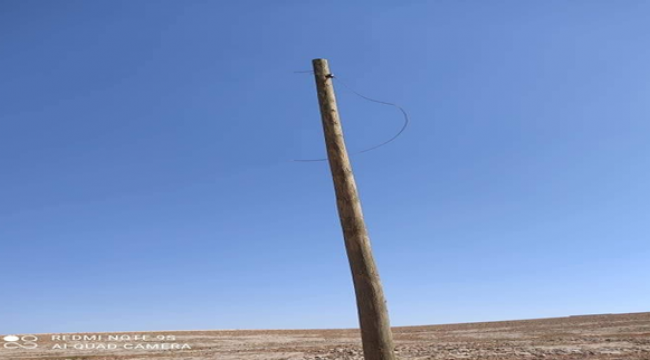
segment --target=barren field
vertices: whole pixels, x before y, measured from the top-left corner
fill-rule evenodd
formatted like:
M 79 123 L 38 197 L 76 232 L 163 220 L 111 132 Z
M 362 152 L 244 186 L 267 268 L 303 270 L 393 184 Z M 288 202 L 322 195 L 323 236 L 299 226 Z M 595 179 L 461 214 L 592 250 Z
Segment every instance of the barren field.
M 650 359 L 650 313 L 582 316 L 533 320 L 493 322 L 395 328 L 396 350 L 400 359 Z M 337 359 L 362 359 L 358 330 L 274 330 L 270 331 L 196 331 L 104 334 L 37 334 L 37 341 L 30 337 L 22 338 L 14 343 L 4 342 L 0 350 L 0 359 L 16 360 L 37 359 L 64 360 L 102 360 L 175 359 L 180 360 L 229 359 L 307 359 L 314 360 Z

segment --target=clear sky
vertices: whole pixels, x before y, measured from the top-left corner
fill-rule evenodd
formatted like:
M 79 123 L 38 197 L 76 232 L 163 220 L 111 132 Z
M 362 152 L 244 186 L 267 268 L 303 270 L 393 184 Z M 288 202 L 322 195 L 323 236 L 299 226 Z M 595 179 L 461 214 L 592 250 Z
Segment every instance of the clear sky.
M 0 267 L 0 333 L 24 333 L 182 329 L 313 328 L 357 327 L 354 297 L 327 163 L 293 163 L 294 158 L 317 158 L 325 155 L 313 77 L 293 72 L 310 70 L 312 58 L 328 58 L 334 74 L 366 96 L 401 104 L 411 114 L 411 127 L 396 141 L 378 150 L 352 157 L 366 217 L 394 326 L 650 310 L 650 101 L 649 1 L 48 1 L 0 1 Z M 339 104 L 350 151 L 358 151 L 390 138 L 402 125 L 398 110 L 368 102 L 339 87 Z

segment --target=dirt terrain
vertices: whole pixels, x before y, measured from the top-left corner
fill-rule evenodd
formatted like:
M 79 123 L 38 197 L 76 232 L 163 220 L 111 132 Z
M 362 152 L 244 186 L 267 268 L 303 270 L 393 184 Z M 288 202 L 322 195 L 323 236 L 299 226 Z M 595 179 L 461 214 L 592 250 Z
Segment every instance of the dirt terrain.
M 398 359 L 627 359 L 650 359 L 650 312 L 635 314 L 598 315 L 532 320 L 407 327 L 394 328 Z M 166 359 L 189 360 L 218 359 L 230 360 L 267 359 L 325 360 L 330 359 L 362 359 L 358 330 L 274 330 L 270 331 L 193 331 L 105 334 L 37 334 L 37 341 L 28 336 L 12 343 L 6 340 L 0 348 L 0 359 L 15 360 L 38 359 L 63 360 L 110 360 Z

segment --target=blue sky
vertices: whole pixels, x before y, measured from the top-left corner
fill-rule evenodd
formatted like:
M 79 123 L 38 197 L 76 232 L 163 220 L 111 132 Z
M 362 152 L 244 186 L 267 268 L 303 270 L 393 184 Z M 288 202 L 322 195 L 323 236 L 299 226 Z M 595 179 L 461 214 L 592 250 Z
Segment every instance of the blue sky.
M 0 270 L 3 280 L 0 314 L 0 333 L 25 333 L 183 329 L 320 328 L 357 326 L 353 290 L 336 212 L 332 183 L 326 163 L 295 163 L 291 159 L 323 157 L 324 150 L 313 77 L 293 72 L 310 70 L 312 58 L 329 58 L 333 73 L 364 95 L 401 104 L 411 115 L 412 125 L 397 141 L 375 151 L 351 157 L 394 326 L 649 310 L 650 197 L 650 92 L 649 3 L 644 1 L 318 1 L 3 1 L 0 5 L 0 99 Z M 338 87 L 339 104 L 350 151 L 359 151 L 389 138 L 402 125 L 398 110 L 367 102 Z

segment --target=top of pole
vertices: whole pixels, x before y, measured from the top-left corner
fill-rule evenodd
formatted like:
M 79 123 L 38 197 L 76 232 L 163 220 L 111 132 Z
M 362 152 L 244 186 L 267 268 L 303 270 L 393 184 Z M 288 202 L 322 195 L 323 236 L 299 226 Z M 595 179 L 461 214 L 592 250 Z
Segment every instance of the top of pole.
M 331 73 L 329 69 L 328 60 L 322 58 L 312 59 L 313 70 L 314 68 L 314 73 L 318 79 L 318 77 L 332 78 Z

